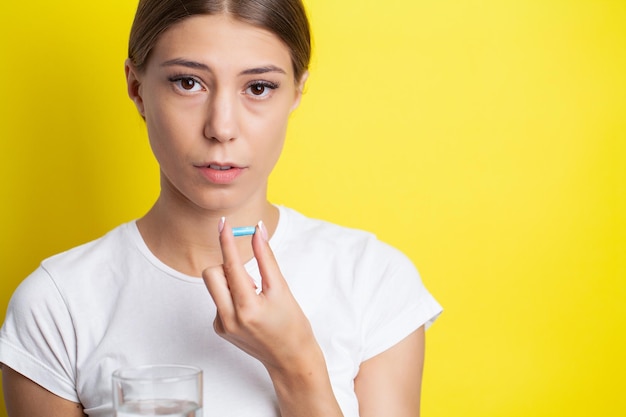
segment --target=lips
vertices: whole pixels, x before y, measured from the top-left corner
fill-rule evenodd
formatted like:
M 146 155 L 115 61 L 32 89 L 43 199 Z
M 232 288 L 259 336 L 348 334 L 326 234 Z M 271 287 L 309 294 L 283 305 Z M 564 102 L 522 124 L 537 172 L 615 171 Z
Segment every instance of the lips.
M 222 165 L 213 164 L 209 164 L 208 168 L 223 171 L 228 170 L 233 168 L 232 166 L 228 165 L 220 166 Z
M 211 163 L 204 166 L 199 166 L 197 167 L 204 177 L 210 182 L 214 184 L 228 184 L 234 181 L 243 173 L 245 168 L 240 167 L 227 163 L 223 164 L 219 163 Z

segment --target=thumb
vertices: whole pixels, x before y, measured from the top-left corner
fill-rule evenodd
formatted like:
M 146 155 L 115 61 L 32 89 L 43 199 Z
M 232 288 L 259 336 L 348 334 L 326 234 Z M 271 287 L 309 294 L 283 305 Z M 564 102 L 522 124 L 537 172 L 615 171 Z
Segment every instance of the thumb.
M 274 287 L 285 285 L 285 281 L 283 277 L 275 257 L 268 241 L 268 235 L 267 230 L 263 222 L 261 220 L 256 227 L 256 231 L 252 239 L 252 246 L 255 258 L 256 258 L 262 280 L 262 291 L 266 293 Z

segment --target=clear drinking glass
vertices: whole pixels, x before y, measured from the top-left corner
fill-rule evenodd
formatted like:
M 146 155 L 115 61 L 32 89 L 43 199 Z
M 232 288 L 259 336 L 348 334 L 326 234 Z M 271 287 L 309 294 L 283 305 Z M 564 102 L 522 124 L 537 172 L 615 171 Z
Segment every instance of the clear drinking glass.
M 138 367 L 117 369 L 112 375 L 113 387 L 113 407 L 116 417 L 158 416 L 181 417 L 202 417 L 202 370 L 193 366 L 181 365 L 149 365 Z

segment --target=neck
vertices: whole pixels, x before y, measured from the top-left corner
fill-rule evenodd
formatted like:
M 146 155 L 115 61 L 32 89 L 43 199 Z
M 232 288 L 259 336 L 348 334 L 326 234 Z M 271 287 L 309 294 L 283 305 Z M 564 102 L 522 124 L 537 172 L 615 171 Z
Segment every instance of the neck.
M 277 209 L 265 199 L 255 204 L 249 204 L 244 208 L 225 210 L 205 210 L 185 204 L 179 204 L 161 195 L 155 204 L 146 215 L 137 221 L 138 228 L 146 244 L 153 254 L 167 265 L 187 275 L 200 277 L 203 270 L 207 267 L 222 264 L 222 257 L 219 243 L 218 224 L 222 216 L 227 218 L 231 226 L 251 226 L 263 220 L 271 237 L 277 225 L 279 214 Z M 251 236 L 237 238 L 241 258 L 244 263 L 253 257 L 251 246 Z

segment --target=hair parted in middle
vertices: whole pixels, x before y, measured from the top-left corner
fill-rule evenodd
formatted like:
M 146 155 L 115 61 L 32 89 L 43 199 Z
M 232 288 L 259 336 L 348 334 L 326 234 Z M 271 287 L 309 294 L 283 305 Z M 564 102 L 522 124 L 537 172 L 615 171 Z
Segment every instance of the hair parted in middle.
M 140 0 L 131 29 L 128 52 L 129 59 L 138 71 L 142 71 L 148 61 L 151 51 L 158 40 L 160 35 L 173 25 L 191 16 L 225 14 L 241 21 L 266 30 L 276 35 L 289 49 L 296 82 L 300 80 L 309 65 L 311 54 L 311 41 L 310 26 L 302 0 Z

